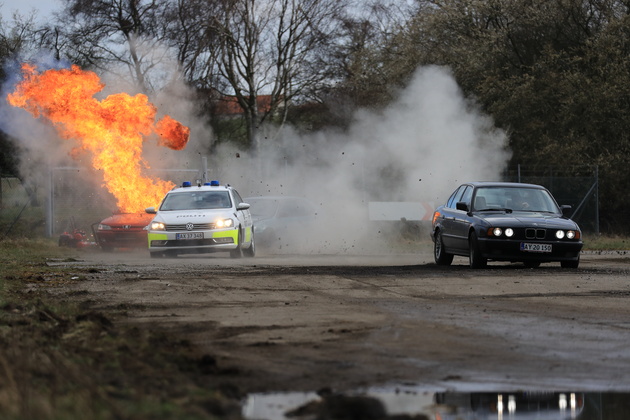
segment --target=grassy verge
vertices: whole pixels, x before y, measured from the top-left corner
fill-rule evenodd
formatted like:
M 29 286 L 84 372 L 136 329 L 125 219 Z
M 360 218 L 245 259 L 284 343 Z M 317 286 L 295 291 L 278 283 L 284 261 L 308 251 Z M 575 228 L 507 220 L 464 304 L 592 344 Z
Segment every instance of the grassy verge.
M 49 286 L 68 281 L 79 281 L 89 275 L 90 269 L 80 272 L 62 267 L 52 267 L 45 264 L 48 258 L 71 258 L 69 251 L 58 247 L 52 242 L 33 240 L 0 241 L 0 418 L 12 420 L 33 419 L 87 420 L 94 419 L 193 419 L 240 418 L 239 403 L 208 385 L 210 377 L 218 372 L 212 356 L 200 355 L 189 342 L 176 339 L 157 332 L 142 330 L 113 321 L 124 314 L 97 313 L 68 301 L 62 301 L 27 285 L 44 282 Z
M 621 236 L 605 235 L 586 235 L 583 239 L 584 243 L 584 250 L 593 251 L 618 250 L 630 250 L 630 238 Z

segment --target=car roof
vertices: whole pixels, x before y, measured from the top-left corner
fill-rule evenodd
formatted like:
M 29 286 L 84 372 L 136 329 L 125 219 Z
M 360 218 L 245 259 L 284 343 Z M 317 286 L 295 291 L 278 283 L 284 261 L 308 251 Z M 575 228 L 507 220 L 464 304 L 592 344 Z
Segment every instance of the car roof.
M 475 182 L 470 182 L 462 184 L 464 185 L 470 185 L 476 188 L 481 187 L 518 187 L 540 189 L 547 189 L 541 185 L 525 183 L 509 182 L 501 182 L 479 181 Z
M 249 196 L 244 198 L 245 201 L 245 199 L 266 200 L 301 200 L 308 201 L 308 200 L 302 197 L 296 196 L 284 196 L 279 195 L 275 196 Z
M 182 186 L 176 187 L 169 191 L 168 193 L 176 192 L 189 191 L 228 191 L 233 189 L 229 186 L 218 186 L 200 185 L 202 186 L 195 185 L 184 187 Z

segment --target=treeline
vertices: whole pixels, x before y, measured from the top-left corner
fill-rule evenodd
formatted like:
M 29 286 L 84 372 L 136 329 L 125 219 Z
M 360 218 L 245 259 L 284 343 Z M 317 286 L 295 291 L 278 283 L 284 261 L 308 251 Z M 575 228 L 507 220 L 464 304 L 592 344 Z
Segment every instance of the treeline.
M 630 198 L 625 190 L 630 183 L 630 143 L 628 139 L 630 123 L 630 0 L 417 0 L 413 2 L 374 0 L 359 2 L 337 0 L 62 0 L 64 9 L 43 24 L 33 16 L 4 16 L 0 33 L 0 56 L 4 62 L 49 51 L 53 56 L 96 71 L 117 74 L 148 94 L 164 88 L 164 65 L 175 63 L 184 81 L 198 93 L 201 114 L 213 128 L 218 141 L 231 141 L 256 151 L 262 140 L 258 131 L 263 124 L 289 124 L 306 132 L 332 126 L 342 129 L 349 125 L 353 109 L 386 107 L 396 89 L 404 87 L 418 66 L 435 64 L 449 67 L 465 94 L 476 101 L 508 134 L 513 164 L 562 167 L 565 174 L 591 164 L 599 169 L 599 195 L 602 232 L 630 234 Z M 238 120 L 217 118 L 217 106 L 228 96 L 244 111 Z M 0 166 L 5 168 L 14 164 L 14 148 L 3 138 Z

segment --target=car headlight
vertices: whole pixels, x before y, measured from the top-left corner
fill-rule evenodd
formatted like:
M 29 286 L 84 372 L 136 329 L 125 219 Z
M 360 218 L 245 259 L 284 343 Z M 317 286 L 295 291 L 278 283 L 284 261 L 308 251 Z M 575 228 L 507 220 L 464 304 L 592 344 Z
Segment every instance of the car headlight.
M 217 219 L 215 223 L 216 228 L 228 228 L 233 226 L 234 224 L 233 220 L 231 219 Z
M 104 224 L 99 224 L 98 226 L 98 230 L 110 230 L 112 229 L 111 226 Z
M 555 235 L 557 239 L 563 239 L 565 236 L 565 232 L 562 230 L 558 230 Z
M 578 232 L 570 230 L 566 232 L 566 237 L 569 239 L 574 239 L 579 238 Z
M 489 228 L 488 230 L 488 234 L 489 236 L 500 237 L 504 235 L 507 237 L 512 237 L 514 234 L 514 230 L 511 228 L 507 228 L 503 229 L 498 227 L 493 227 L 495 228 Z
M 152 222 L 150 226 L 150 230 L 164 231 L 165 229 L 165 224 L 161 222 Z

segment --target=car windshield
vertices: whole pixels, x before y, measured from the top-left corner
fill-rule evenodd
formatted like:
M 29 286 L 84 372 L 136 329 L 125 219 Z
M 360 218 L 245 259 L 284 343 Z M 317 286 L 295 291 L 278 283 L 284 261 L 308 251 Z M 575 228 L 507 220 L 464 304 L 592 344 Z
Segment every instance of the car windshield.
M 555 201 L 547 191 L 541 189 L 522 187 L 481 187 L 476 189 L 473 205 L 473 211 L 496 210 L 528 211 L 533 212 L 560 213 Z
M 166 197 L 160 207 L 159 211 L 172 211 L 198 209 L 210 209 L 231 208 L 231 203 L 228 191 L 203 191 L 194 190 L 190 191 L 169 193 Z
M 273 217 L 276 212 L 278 205 L 278 201 L 273 199 L 259 199 L 249 198 L 245 200 L 250 204 L 250 211 L 252 216 L 260 219 Z

